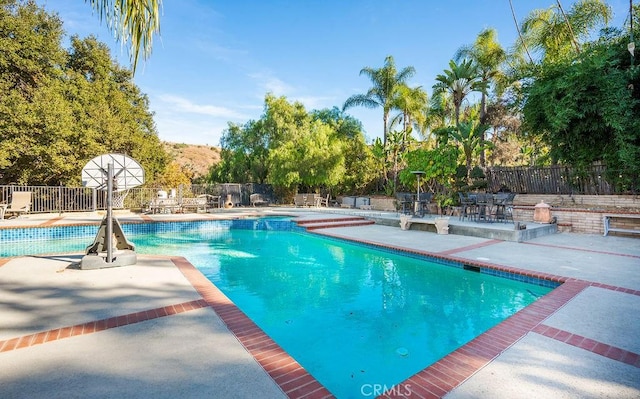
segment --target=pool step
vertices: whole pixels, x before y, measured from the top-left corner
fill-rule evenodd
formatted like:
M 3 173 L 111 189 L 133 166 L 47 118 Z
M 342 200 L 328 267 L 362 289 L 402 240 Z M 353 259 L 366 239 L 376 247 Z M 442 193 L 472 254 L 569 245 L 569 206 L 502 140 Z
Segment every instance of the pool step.
M 318 219 L 301 220 L 297 222 L 301 227 L 305 227 L 307 230 L 311 230 L 325 228 L 348 227 L 361 226 L 375 224 L 375 222 L 361 217 L 346 217 L 342 218 Z

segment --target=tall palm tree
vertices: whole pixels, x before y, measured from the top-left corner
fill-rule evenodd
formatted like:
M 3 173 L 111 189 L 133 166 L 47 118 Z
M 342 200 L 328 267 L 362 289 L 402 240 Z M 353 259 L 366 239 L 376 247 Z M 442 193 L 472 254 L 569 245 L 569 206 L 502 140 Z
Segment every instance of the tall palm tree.
M 507 53 L 497 41 L 497 32 L 492 27 L 481 31 L 472 45 L 460 47 L 454 56 L 455 61 L 459 61 L 466 58 L 472 60 L 475 64 L 480 77 L 480 81 L 487 87 L 498 87 L 495 83 L 503 74 L 500 68 L 505 62 L 507 58 Z M 487 105 L 487 90 L 481 91 L 480 114 L 480 124 L 486 124 L 487 120 L 486 109 Z M 480 166 L 485 167 L 484 135 L 481 142 L 480 157 Z
M 365 67 L 360 71 L 360 75 L 364 75 L 370 78 L 373 85 L 365 94 L 357 94 L 348 98 L 343 105 L 342 111 L 355 106 L 362 106 L 373 109 L 374 108 L 382 107 L 383 111 L 383 143 L 386 148 L 388 132 L 388 120 L 389 114 L 393 106 L 399 87 L 406 85 L 407 80 L 415 75 L 415 68 L 411 66 L 403 68 L 400 72 L 397 71 L 394 60 L 392 56 L 387 56 L 383 67 L 378 69 L 369 67 Z
M 602 0 L 582 0 L 574 3 L 569 11 L 565 12 L 559 1 L 554 5 L 546 9 L 537 9 L 532 11 L 523 21 L 521 26 L 523 41 L 518 43 L 516 47 L 522 49 L 522 43 L 526 43 L 527 48 L 538 51 L 543 61 L 553 62 L 569 54 L 573 51 L 579 52 L 581 42 L 588 39 L 589 35 L 594 28 L 608 23 L 612 15 L 611 8 Z
M 152 48 L 152 41 L 154 33 L 159 33 L 160 29 L 160 12 L 161 0 L 85 0 L 85 2 L 89 2 L 101 19 L 106 21 L 107 25 L 113 32 L 115 39 L 124 43 L 131 43 L 130 57 L 134 74 L 136 69 L 140 51 L 142 48 L 145 59 L 150 56 Z
M 412 88 L 405 85 L 400 87 L 394 100 L 393 108 L 401 111 L 399 114 L 392 118 L 389 124 L 392 127 L 398 124 L 402 123 L 402 130 L 405 136 L 403 141 L 406 141 L 406 134 L 411 129 L 420 130 L 424 123 L 428 101 L 428 96 L 421 86 Z
M 453 59 L 449 63 L 449 69 L 444 71 L 444 74 L 440 74 L 435 77 L 437 82 L 433 87 L 435 93 L 446 93 L 450 95 L 454 108 L 454 117 L 457 127 L 460 122 L 460 109 L 467 96 L 472 92 L 479 92 L 486 91 L 487 83 L 483 82 L 476 66 L 471 60 L 463 60 L 459 65 Z

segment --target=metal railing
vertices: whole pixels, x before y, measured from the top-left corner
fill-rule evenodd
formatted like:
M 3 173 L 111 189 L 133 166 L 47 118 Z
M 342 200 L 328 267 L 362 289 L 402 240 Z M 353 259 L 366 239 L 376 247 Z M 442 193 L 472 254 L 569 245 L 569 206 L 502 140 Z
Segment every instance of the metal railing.
M 81 187 L 0 185 L 0 203 L 10 203 L 14 191 L 32 192 L 32 198 L 31 213 L 87 212 L 107 209 L 106 191 L 93 188 Z M 250 195 L 254 193 L 269 194 L 271 190 L 266 185 L 244 184 L 228 184 L 196 185 L 181 185 L 175 189 L 176 198 L 180 200 L 184 198 L 190 198 L 205 194 L 219 196 L 225 201 L 230 194 L 234 206 L 248 206 L 250 202 Z M 158 197 L 158 192 L 164 188 L 157 186 L 151 187 L 136 187 L 120 193 L 114 193 L 114 207 L 122 207 L 127 209 L 142 210 L 147 209 L 151 201 Z M 116 197 L 124 196 L 124 201 L 118 201 Z
M 106 205 L 106 199 L 98 193 L 95 189 L 82 187 L 46 186 L 20 186 L 12 185 L 8 186 L 0 186 L 0 203 L 10 203 L 14 191 L 32 192 L 32 202 L 30 212 L 40 213 L 55 212 L 93 211 L 99 209 L 103 209 Z

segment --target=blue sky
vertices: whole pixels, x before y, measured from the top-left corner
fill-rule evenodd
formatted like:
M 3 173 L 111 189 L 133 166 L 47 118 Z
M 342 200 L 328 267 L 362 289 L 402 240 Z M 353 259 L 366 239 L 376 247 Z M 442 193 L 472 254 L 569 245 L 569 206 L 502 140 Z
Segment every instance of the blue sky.
M 517 37 L 508 0 L 237 0 L 164 0 L 161 18 L 161 34 L 155 38 L 151 58 L 140 62 L 134 81 L 149 98 L 159 136 L 164 141 L 218 146 L 222 132 L 230 122 L 243 124 L 252 119 L 259 119 L 263 111 L 265 93 L 270 92 L 304 104 L 307 110 L 340 107 L 349 96 L 367 92 L 371 82 L 359 73 L 363 67 L 382 68 L 386 56 L 393 55 L 398 69 L 412 65 L 417 71 L 409 83 L 413 86 L 423 86 L 430 96 L 435 77 L 445 69 L 456 50 L 466 44 L 471 44 L 482 29 L 492 27 L 497 30 L 499 42 L 506 48 L 511 47 Z M 115 42 L 110 32 L 84 0 L 38 0 L 47 10 L 59 14 L 68 35 L 94 36 L 111 47 L 113 56 L 123 65 L 129 66 L 128 50 Z M 382 111 L 378 109 L 352 108 L 346 112 L 362 122 L 369 141 L 382 134 Z M 512 0 L 519 21 L 532 10 L 551 6 L 556 0 Z M 608 0 L 614 12 L 613 26 L 621 26 L 627 17 L 628 0 Z M 562 6 L 568 9 L 574 1 L 564 0 Z

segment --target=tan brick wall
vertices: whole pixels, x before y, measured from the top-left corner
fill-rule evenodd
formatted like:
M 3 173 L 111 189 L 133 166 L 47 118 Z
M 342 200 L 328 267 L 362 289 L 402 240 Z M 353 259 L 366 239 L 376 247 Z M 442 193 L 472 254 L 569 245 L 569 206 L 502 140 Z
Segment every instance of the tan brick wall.
M 518 221 L 533 221 L 534 206 L 542 201 L 552 206 L 552 214 L 557 220 L 560 230 L 580 233 L 595 234 L 603 234 L 604 230 L 602 215 L 606 213 L 640 213 L 640 196 L 626 195 L 556 195 L 518 194 L 514 200 L 514 219 Z M 640 229 L 640 220 L 636 219 L 612 220 L 611 227 L 619 227 L 633 229 Z M 609 234 L 622 234 L 613 232 Z
M 517 194 L 514 200 L 514 205 L 534 205 L 540 203 L 541 200 L 557 208 L 569 207 L 570 208 L 595 209 L 618 208 L 635 208 L 640 213 L 640 196 L 628 195 L 573 195 Z

